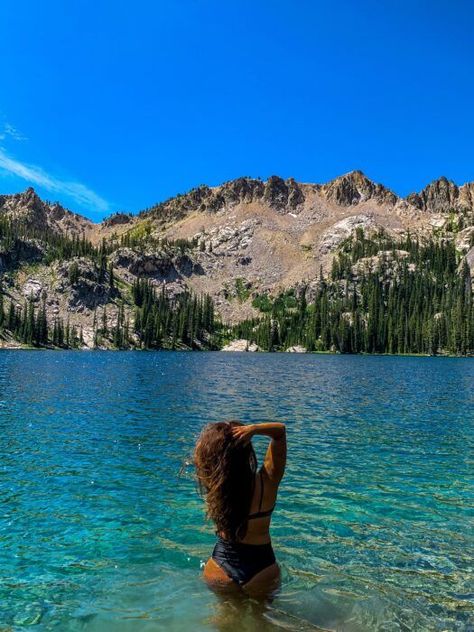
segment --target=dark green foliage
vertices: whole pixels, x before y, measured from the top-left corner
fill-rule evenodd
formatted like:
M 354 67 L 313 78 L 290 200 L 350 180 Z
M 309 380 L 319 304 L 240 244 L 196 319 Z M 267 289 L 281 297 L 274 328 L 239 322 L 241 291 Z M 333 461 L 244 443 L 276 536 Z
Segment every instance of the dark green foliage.
M 9 335 L 13 338 L 24 344 L 36 347 L 53 346 L 67 348 L 79 348 L 83 343 L 81 329 L 78 334 L 76 326 L 70 326 L 69 318 L 65 326 L 61 318 L 55 317 L 52 323 L 48 323 L 45 298 L 37 306 L 33 300 L 28 300 L 21 306 L 15 306 L 14 301 L 9 302 L 8 310 L 5 311 L 5 296 L 0 292 L 0 334 L 3 338 Z
M 240 302 L 245 302 L 248 298 L 250 296 L 250 292 L 246 280 L 240 277 L 235 280 L 235 292 L 237 297 Z
M 120 246 L 138 249 L 149 248 L 155 248 L 164 250 L 169 252 L 174 251 L 180 254 L 184 254 L 195 249 L 199 246 L 199 241 L 197 237 L 190 240 L 182 238 L 174 240 L 166 238 L 159 238 L 152 236 L 152 226 L 148 223 L 144 223 L 123 234 L 120 238 Z
M 118 309 L 116 322 L 113 328 L 112 332 L 112 336 L 113 344 L 116 348 L 121 349 L 129 347 L 129 338 L 128 323 L 126 327 L 125 319 L 124 308 L 123 304 L 121 304 Z
M 258 294 L 252 301 L 252 306 L 260 311 L 264 313 L 271 311 L 273 303 L 271 299 L 265 294 Z
M 111 290 L 114 290 L 115 286 L 115 279 L 113 266 L 114 265 L 110 264 L 109 269 L 109 285 Z
M 41 229 L 25 225 L 20 222 L 14 222 L 0 216 L 0 246 L 5 254 L 21 252 L 26 243 L 39 243 L 44 252 L 41 258 L 42 263 L 48 264 L 55 260 L 65 261 L 78 257 L 88 257 L 95 261 L 101 275 L 105 277 L 107 257 L 116 247 L 116 245 L 103 239 L 100 247 L 96 248 L 83 234 L 81 237 L 75 236 L 62 235 L 53 231 L 47 227 Z
M 198 297 L 191 293 L 186 292 L 173 299 L 167 297 L 164 288 L 159 293 L 147 279 L 137 279 L 132 286 L 132 297 L 136 307 L 134 329 L 142 347 L 151 349 L 188 347 L 193 348 L 214 348 L 213 337 L 216 330 L 213 300 L 207 295 Z
M 107 268 L 107 248 L 105 239 L 103 238 L 99 249 L 97 258 L 98 260 L 98 274 L 99 272 L 98 282 L 102 284 L 105 279 L 106 272 Z
M 314 298 L 308 305 L 304 291 L 297 297 L 288 292 L 271 301 L 269 297 L 256 297 L 253 304 L 266 314 L 263 318 L 244 321 L 233 328 L 234 337 L 250 339 L 266 350 L 281 350 L 300 343 L 309 350 L 336 351 L 343 353 L 373 353 L 474 354 L 474 305 L 469 268 L 465 262 L 460 268 L 453 241 L 431 240 L 422 244 L 408 236 L 397 243 L 382 232 L 372 239 L 366 239 L 362 231 L 357 231 L 354 239 L 347 240 L 333 264 L 330 281 L 320 277 Z M 376 272 L 353 272 L 352 267 L 359 260 L 381 252 L 387 252 L 390 256 L 382 257 Z
M 71 285 L 75 285 L 78 282 L 79 278 L 79 270 L 77 262 L 73 262 L 70 266 L 68 272 L 69 280 L 71 284 Z
M 48 344 L 48 325 L 44 299 L 40 305 L 36 310 L 33 300 L 26 301 L 22 307 L 16 307 L 12 301 L 10 301 L 8 312 L 5 312 L 5 301 L 4 297 L 0 292 L 0 332 L 4 332 L 8 331 L 14 338 L 25 344 L 35 346 L 42 346 Z

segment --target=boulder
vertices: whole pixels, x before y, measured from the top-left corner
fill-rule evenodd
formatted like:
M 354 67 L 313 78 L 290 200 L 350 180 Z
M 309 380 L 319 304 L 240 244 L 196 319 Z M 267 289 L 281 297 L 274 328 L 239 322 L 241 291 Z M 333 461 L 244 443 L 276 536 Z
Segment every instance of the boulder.
M 36 302 L 40 300 L 43 288 L 42 283 L 36 279 L 30 278 L 29 277 L 23 286 L 22 293 L 25 298 Z
M 455 243 L 457 250 L 458 250 L 464 253 L 470 250 L 472 242 L 474 238 L 474 227 L 471 226 L 459 232 L 456 236 Z
M 111 227 L 130 223 L 132 220 L 132 215 L 121 212 L 117 212 L 103 220 L 103 225 L 107 227 Z
M 197 263 L 186 254 L 169 253 L 162 250 L 154 251 L 150 249 L 144 252 L 130 248 L 120 248 L 111 255 L 111 261 L 114 267 L 124 269 L 135 276 L 141 277 L 145 276 L 169 283 L 177 281 L 182 277 L 188 277 L 194 274 L 202 274 L 203 270 L 201 265 Z
M 468 265 L 470 270 L 471 276 L 474 276 L 474 247 L 472 247 L 468 252 L 466 255 L 466 261 Z
M 332 226 L 322 235 L 319 247 L 320 254 L 325 254 L 334 251 L 346 239 L 351 236 L 351 235 L 356 228 L 361 228 L 365 229 L 374 227 L 375 223 L 373 219 L 370 215 L 362 214 L 351 216 L 337 222 Z
M 239 339 L 231 342 L 220 350 L 230 352 L 256 352 L 261 350 L 255 343 L 252 343 L 246 339 Z

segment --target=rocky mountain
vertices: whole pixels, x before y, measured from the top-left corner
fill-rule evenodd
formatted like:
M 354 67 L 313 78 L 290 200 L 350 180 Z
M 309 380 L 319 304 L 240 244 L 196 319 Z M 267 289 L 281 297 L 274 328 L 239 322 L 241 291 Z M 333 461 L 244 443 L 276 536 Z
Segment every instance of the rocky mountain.
M 54 203 L 42 201 L 31 187 L 21 194 L 0 196 L 0 219 L 3 223 L 3 236 L 0 242 L 0 270 L 4 297 L 21 307 L 25 300 L 45 303 L 48 319 L 61 318 L 82 329 L 84 346 L 93 346 L 94 323 L 99 316 L 113 323 L 120 309 L 133 320 L 133 306 L 127 302 L 131 286 L 136 278 L 145 278 L 172 297 L 189 290 L 211 296 L 222 321 L 232 323 L 259 316 L 254 298 L 263 295 L 274 296 L 288 288 L 314 287 L 320 278 L 328 276 L 335 256 L 358 229 L 368 236 L 383 232 L 397 238 L 409 234 L 422 240 L 433 237 L 455 243 L 460 260 L 464 257 L 472 270 L 474 263 L 474 182 L 459 186 L 444 178 L 437 179 L 421 191 L 402 198 L 381 184 L 374 183 L 360 171 L 353 171 L 324 184 L 301 183 L 273 176 L 266 181 L 248 178 L 239 178 L 216 187 L 202 186 L 151 207 L 134 216 L 122 213 L 116 214 L 97 224 Z M 367 265 L 373 270 L 382 254 L 373 253 Z M 5 238 L 12 225 L 16 231 L 15 244 Z M 359 261 L 352 274 L 359 273 L 365 264 Z
M 73 213 L 63 207 L 58 203 L 50 203 L 42 201 L 31 186 L 22 193 L 11 195 L 0 195 L 0 217 L 21 223 L 26 226 L 40 231 L 49 230 L 59 234 L 81 235 L 85 232 L 90 232 L 93 226 L 92 222 L 83 216 Z

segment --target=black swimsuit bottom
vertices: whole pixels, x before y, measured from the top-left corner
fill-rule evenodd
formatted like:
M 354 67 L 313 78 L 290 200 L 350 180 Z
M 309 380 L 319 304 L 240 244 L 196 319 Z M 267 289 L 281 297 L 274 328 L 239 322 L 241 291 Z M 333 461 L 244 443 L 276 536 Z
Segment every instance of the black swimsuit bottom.
M 259 572 L 275 563 L 276 560 L 271 543 L 257 545 L 230 541 L 219 536 L 213 551 L 212 557 L 216 562 L 234 582 L 241 586 L 245 584 L 253 578 Z M 249 520 L 257 518 L 268 517 L 273 511 L 274 507 L 266 511 L 262 511 L 263 489 L 264 489 L 262 472 L 260 469 L 260 483 L 261 489 L 260 494 L 259 511 L 249 515 Z
M 275 563 L 276 560 L 271 543 L 263 544 L 259 545 L 233 542 L 224 539 L 219 536 L 213 551 L 212 557 L 231 579 L 241 586 L 245 584 L 253 578 L 259 572 Z

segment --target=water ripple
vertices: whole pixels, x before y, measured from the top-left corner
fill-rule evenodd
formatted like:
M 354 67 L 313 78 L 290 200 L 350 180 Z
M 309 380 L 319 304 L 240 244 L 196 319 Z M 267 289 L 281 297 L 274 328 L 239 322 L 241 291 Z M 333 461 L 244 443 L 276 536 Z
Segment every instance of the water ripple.
M 474 445 L 474 362 L 467 359 L 447 359 L 234 354 L 21 352 L 0 354 L 0 563 L 0 625 L 13 630 L 27 629 L 73 631 L 239 630 L 331 630 L 357 632 L 474 630 L 474 527 L 473 451 Z M 203 423 L 237 417 L 245 421 L 284 420 L 288 423 L 289 461 L 273 522 L 273 536 L 284 579 L 281 594 L 267 607 L 218 601 L 199 580 L 200 563 L 208 557 L 213 541 L 212 528 L 204 522 L 203 510 L 189 467 L 179 474 Z M 261 459 L 265 441 L 257 438 L 257 450 Z

